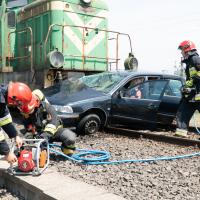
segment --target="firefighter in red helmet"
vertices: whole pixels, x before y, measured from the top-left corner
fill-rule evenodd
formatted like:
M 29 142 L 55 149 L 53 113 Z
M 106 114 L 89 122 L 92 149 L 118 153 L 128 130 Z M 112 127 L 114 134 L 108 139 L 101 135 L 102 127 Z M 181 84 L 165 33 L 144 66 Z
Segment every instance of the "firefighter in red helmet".
M 19 108 L 21 112 L 24 117 L 24 123 L 26 130 L 27 133 L 25 135 L 26 138 L 43 138 L 51 142 L 57 141 L 62 143 L 62 150 L 65 154 L 69 155 L 73 154 L 73 152 L 75 148 L 75 144 L 76 134 L 72 131 L 70 129 L 64 128 L 61 120 L 57 115 L 56 111 L 52 105 L 48 102 L 44 95 L 40 90 L 37 89 L 32 92 L 32 101 L 28 104 L 20 108 Z
M 186 82 L 182 89 L 182 95 L 183 97 L 177 113 L 177 127 L 175 135 L 185 137 L 189 136 L 187 134 L 190 120 L 195 111 L 200 109 L 200 58 L 197 51 L 195 44 L 191 41 L 189 40 L 185 40 L 179 44 L 178 49 L 181 50 L 181 53 L 183 57 L 182 62 L 186 64 L 185 72 L 186 78 Z
M 19 148 L 22 144 L 22 140 L 18 135 L 18 133 L 15 127 L 12 122 L 12 118 L 10 114 L 9 110 L 7 106 L 10 105 L 17 106 L 21 107 L 31 102 L 31 90 L 26 84 L 18 82 L 15 83 L 11 82 L 7 85 L 0 84 L 0 89 L 0 153 L 1 155 L 5 155 L 5 159 L 10 163 L 13 163 L 17 161 L 17 159 L 15 155 L 11 152 L 9 147 L 5 139 L 4 131 L 9 137 L 10 138 L 15 138 L 16 143 Z

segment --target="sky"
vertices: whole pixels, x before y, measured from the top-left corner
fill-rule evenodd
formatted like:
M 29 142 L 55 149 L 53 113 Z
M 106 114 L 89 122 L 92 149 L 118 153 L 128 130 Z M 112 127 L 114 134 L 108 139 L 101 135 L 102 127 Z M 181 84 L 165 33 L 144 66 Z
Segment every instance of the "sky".
M 200 0 L 122 0 L 106 0 L 109 10 L 108 20 L 109 26 L 109 30 L 114 30 L 129 34 L 132 40 L 133 53 L 139 62 L 139 69 L 143 70 L 165 72 L 174 72 L 174 66 L 180 64 L 181 56 L 180 51 L 177 50 L 179 44 L 184 40 L 192 40 L 196 45 L 197 49 L 200 49 Z M 126 57 L 128 46 L 123 43 L 120 47 L 120 54 L 122 57 Z

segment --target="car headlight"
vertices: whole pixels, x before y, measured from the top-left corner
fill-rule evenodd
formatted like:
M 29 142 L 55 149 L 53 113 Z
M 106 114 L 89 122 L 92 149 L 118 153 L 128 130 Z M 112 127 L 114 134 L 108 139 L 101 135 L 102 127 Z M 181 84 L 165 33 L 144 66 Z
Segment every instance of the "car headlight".
M 63 106 L 53 105 L 53 106 L 57 112 L 66 113 L 73 113 L 73 110 L 71 106 Z

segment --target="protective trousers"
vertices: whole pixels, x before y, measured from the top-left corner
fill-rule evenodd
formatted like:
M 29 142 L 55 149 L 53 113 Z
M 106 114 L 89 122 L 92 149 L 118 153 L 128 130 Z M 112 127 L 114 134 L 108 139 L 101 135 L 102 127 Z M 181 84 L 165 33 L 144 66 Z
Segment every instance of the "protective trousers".
M 200 102 L 189 102 L 187 99 L 183 98 L 179 107 L 179 110 L 178 108 L 176 119 L 177 117 L 177 128 L 182 129 L 187 131 L 189 126 L 189 121 L 190 123 L 191 118 L 196 110 L 200 111 Z
M 69 148 L 73 148 L 71 149 L 75 148 L 75 146 L 76 134 L 72 131 L 70 129 L 64 128 L 60 128 L 56 133 L 50 140 L 50 142 L 61 142 L 63 147 Z

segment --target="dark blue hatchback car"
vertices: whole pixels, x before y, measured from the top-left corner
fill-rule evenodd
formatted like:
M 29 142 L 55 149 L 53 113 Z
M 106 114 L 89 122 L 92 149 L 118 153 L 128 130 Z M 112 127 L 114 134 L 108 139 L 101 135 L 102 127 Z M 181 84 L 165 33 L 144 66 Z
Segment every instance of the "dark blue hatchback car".
M 55 108 L 58 114 L 63 120 L 65 125 L 70 127 L 74 126 L 79 134 L 91 134 L 97 132 L 102 127 L 109 125 L 124 125 L 135 124 L 139 122 L 143 123 L 158 124 L 171 124 L 175 118 L 176 112 L 181 99 L 181 93 L 180 89 L 185 81 L 179 76 L 158 73 L 154 73 L 126 71 L 116 71 L 114 72 L 105 72 L 93 75 L 82 77 L 78 79 L 71 79 L 65 80 L 58 84 L 45 89 L 43 91 L 49 101 Z

